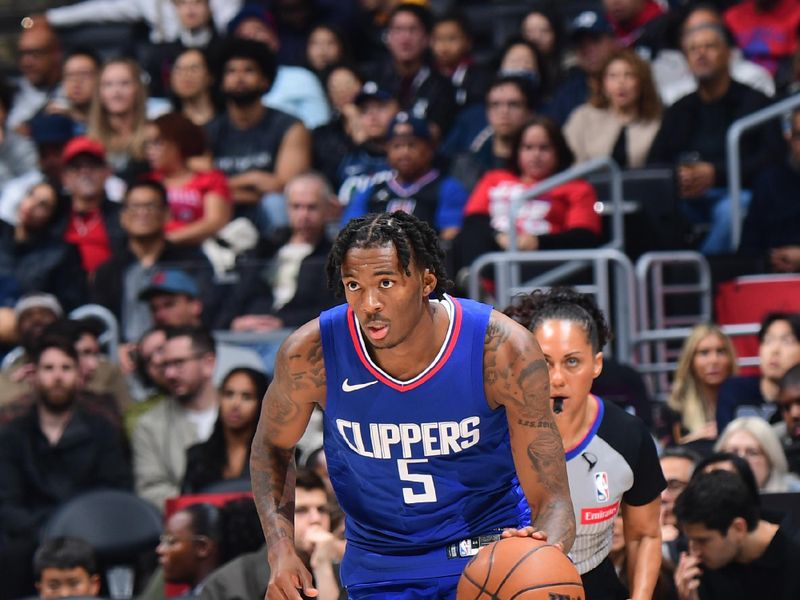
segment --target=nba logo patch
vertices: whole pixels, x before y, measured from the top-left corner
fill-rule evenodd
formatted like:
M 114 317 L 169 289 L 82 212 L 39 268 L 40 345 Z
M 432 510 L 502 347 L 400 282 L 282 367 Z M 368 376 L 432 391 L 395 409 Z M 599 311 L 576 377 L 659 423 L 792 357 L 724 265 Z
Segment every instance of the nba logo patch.
M 608 502 L 610 496 L 607 472 L 599 472 L 595 474 L 595 483 L 596 499 L 598 503 Z

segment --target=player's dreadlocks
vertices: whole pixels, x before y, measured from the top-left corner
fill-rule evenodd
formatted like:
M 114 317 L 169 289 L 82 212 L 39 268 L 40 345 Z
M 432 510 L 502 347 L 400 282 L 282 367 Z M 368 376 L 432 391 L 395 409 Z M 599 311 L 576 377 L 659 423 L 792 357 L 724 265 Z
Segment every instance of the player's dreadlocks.
M 394 245 L 401 265 L 407 275 L 410 275 L 409 266 L 412 260 L 422 269 L 426 268 L 437 277 L 437 285 L 434 291 L 438 296 L 451 287 L 452 282 L 448 280 L 444 264 L 444 251 L 439 247 L 437 233 L 428 224 L 414 216 L 401 211 L 390 213 L 370 214 L 351 220 L 339 234 L 330 252 L 326 267 L 328 285 L 340 295 L 344 293 L 341 278 L 341 268 L 348 250 L 355 248 L 379 247 L 390 243 Z
M 512 303 L 503 312 L 533 332 L 547 319 L 566 320 L 578 323 L 583 328 L 592 347 L 593 352 L 599 352 L 611 338 L 611 331 L 602 312 L 592 296 L 582 294 L 570 288 L 552 288 L 546 292 L 536 290 L 530 294 L 517 296 Z

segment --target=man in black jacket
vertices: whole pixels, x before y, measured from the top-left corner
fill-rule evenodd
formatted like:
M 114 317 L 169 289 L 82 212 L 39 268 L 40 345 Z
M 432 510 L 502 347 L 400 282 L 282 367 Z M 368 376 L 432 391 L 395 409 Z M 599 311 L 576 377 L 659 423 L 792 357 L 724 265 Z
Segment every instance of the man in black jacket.
M 95 489 L 106 488 L 131 489 L 132 475 L 124 445 L 122 432 L 102 415 L 80 407 L 78 357 L 71 339 L 53 336 L 43 338 L 34 358 L 35 368 L 34 384 L 36 401 L 28 413 L 13 420 L 0 431 L 0 531 L 8 545 L 0 554 L 4 566 L 11 564 L 29 565 L 40 529 L 57 508 L 75 496 Z M 10 585 L 32 586 L 29 573 L 12 568 L 4 569 L 4 574 L 10 579 Z
M 122 228 L 127 235 L 127 244 L 115 251 L 111 258 L 98 268 L 91 289 L 92 301 L 110 309 L 120 323 L 121 335 L 124 340 L 137 340 L 152 324 L 151 312 L 146 302 L 139 300 L 139 293 L 149 285 L 152 275 L 166 264 L 183 268 L 198 273 L 210 273 L 210 266 L 206 258 L 196 247 L 175 245 L 166 240 L 163 227 L 169 217 L 169 211 L 166 191 L 162 184 L 154 181 L 136 182 L 128 189 L 122 204 L 120 219 Z
M 697 91 L 686 96 L 666 110 L 660 130 L 653 143 L 648 159 L 649 164 L 670 164 L 675 167 L 682 209 L 693 223 L 710 223 L 710 231 L 699 249 L 706 254 L 719 254 L 731 251 L 731 231 L 730 201 L 727 195 L 726 132 L 735 121 L 768 105 L 769 99 L 759 92 L 732 79 L 729 66 L 730 54 L 729 42 L 723 29 L 716 24 L 702 24 L 684 30 L 682 40 L 684 53 L 698 85 Z M 747 187 L 759 169 L 780 152 L 781 140 L 777 125 L 770 123 L 749 132 L 743 136 L 740 148 L 743 182 Z M 750 194 L 743 194 L 743 209 L 747 204 Z

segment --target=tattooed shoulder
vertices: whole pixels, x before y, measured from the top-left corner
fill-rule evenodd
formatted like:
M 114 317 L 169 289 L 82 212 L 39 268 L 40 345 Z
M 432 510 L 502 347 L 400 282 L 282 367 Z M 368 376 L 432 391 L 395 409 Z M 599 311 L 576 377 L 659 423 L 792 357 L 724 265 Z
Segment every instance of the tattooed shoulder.
M 510 333 L 507 323 L 496 317 L 493 313 L 490 317 L 489 323 L 487 325 L 484 342 L 485 352 L 495 352 L 500 348 L 501 344 L 509 339 Z
M 531 404 L 536 404 L 542 393 L 542 386 L 547 387 L 547 368 L 533 336 L 526 330 L 503 315 L 494 312 L 487 326 L 484 348 L 484 376 L 485 388 L 491 405 L 514 405 L 529 410 Z
M 326 376 L 320 331 L 318 321 L 312 321 L 291 334 L 282 345 L 276 358 L 274 381 L 275 386 L 294 396 L 301 397 L 307 397 L 311 401 L 317 401 L 324 396 L 326 381 Z

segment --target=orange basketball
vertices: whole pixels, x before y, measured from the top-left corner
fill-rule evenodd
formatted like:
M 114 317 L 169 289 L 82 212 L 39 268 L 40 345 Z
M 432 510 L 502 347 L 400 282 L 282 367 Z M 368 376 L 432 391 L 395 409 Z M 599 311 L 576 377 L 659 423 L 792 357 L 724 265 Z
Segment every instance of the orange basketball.
M 579 573 L 567 556 L 557 547 L 529 537 L 512 537 L 499 540 L 481 549 L 465 567 L 457 586 L 457 600 L 586 600 Z

